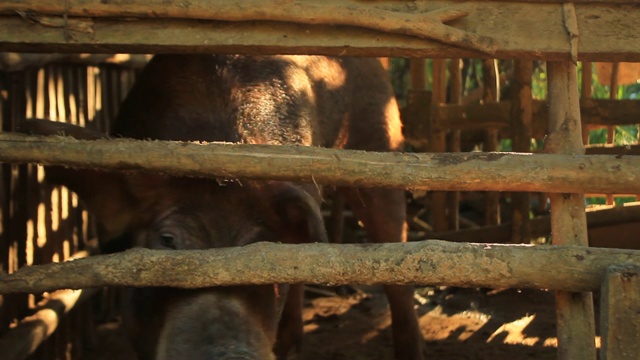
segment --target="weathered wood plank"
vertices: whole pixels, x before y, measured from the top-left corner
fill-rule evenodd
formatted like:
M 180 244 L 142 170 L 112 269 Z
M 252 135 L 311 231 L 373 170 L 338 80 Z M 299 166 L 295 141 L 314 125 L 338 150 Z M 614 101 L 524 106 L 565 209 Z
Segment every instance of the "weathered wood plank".
M 317 2 L 306 0 L 286 2 L 302 6 L 292 8 L 287 18 L 277 18 L 273 21 L 264 21 L 270 17 L 269 6 L 260 6 L 260 11 L 250 9 L 248 5 L 233 1 L 223 1 L 219 6 L 237 6 L 238 17 L 229 19 L 246 20 L 233 22 L 199 20 L 215 18 L 217 9 L 198 1 L 190 1 L 190 7 L 182 7 L 180 1 L 117 1 L 101 2 L 85 0 L 63 2 L 19 1 L 1 2 L 0 11 L 8 15 L 0 16 L 0 46 L 7 51 L 96 52 L 130 52 L 134 53 L 187 52 L 302 53 L 336 55 L 427 57 L 489 57 L 493 55 L 412 36 L 384 33 L 389 30 L 404 30 L 402 26 L 386 28 L 381 31 L 370 30 L 344 25 L 320 25 L 333 22 L 329 19 L 323 20 L 313 11 L 305 11 L 306 6 L 312 8 Z M 465 17 L 448 22 L 448 29 L 458 33 L 489 39 L 496 44 L 488 47 L 497 57 L 557 60 L 569 60 L 571 56 L 568 36 L 563 23 L 562 7 L 559 3 L 478 1 L 471 4 L 475 10 Z M 576 19 L 580 33 L 578 45 L 578 59 L 596 61 L 640 61 L 640 34 L 634 30 L 640 27 L 640 9 L 634 3 L 575 3 Z M 455 1 L 424 1 L 412 2 L 386 1 L 366 2 L 351 0 L 328 0 L 321 5 L 341 8 L 341 13 L 366 14 L 372 11 L 386 11 L 418 23 L 424 18 L 426 12 L 461 4 Z M 468 41 L 454 37 L 453 44 L 468 46 Z M 298 25 L 281 20 L 305 22 Z M 19 9 L 26 19 L 14 14 Z
M 611 265 L 640 265 L 640 250 L 601 249 L 572 246 L 546 246 L 454 243 L 434 240 L 416 242 L 377 244 L 285 244 L 261 243 L 240 247 L 199 250 L 154 250 L 138 248 L 117 254 L 96 256 L 71 262 L 25 267 L 10 275 L 0 274 L 0 293 L 39 292 L 62 288 L 83 288 L 112 285 L 123 286 L 170 286 L 190 288 L 244 284 L 301 283 L 334 285 L 341 284 L 425 284 L 470 287 L 563 289 L 573 291 L 596 290 L 601 286 L 602 274 Z
M 640 358 L 640 319 L 640 266 L 614 266 L 606 269 L 601 291 L 601 307 L 600 324 L 602 341 L 601 360 L 634 360 Z
M 375 186 L 439 190 L 484 191 L 581 192 L 608 193 L 640 193 L 640 157 L 634 157 L 538 154 L 494 153 L 382 153 L 309 147 L 208 143 L 208 144 L 120 139 L 85 141 L 56 136 L 52 137 L 27 136 L 22 134 L 0 133 L 0 162 L 32 162 L 51 165 L 128 170 L 146 169 L 181 175 L 288 180 L 352 186 Z

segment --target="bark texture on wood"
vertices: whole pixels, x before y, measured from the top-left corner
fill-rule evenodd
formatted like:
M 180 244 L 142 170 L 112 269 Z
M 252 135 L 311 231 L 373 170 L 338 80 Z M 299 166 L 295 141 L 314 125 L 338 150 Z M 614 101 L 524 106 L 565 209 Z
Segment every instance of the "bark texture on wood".
M 605 274 L 601 292 L 601 303 L 600 326 L 602 339 L 601 360 L 634 360 L 640 358 L 640 319 L 640 267 L 634 266 L 623 267 L 615 266 L 608 269 Z
M 289 53 L 313 53 L 337 55 L 431 57 L 485 57 L 571 60 L 561 5 L 549 3 L 479 1 L 462 4 L 456 1 L 388 2 L 365 2 L 354 0 L 327 0 L 320 3 L 311 0 L 283 1 L 218 1 L 214 7 L 204 0 L 191 0 L 188 7 L 178 0 L 122 1 L 99 2 L 88 0 L 72 0 L 64 2 L 21 1 L 13 0 L 0 3 L 0 11 L 6 14 L 0 18 L 0 43 L 6 51 L 89 52 L 115 52 L 152 53 L 166 52 Z M 575 3 L 575 19 L 581 34 L 579 60 L 606 61 L 640 61 L 640 38 L 636 33 L 640 11 L 635 4 L 600 3 Z M 389 31 L 425 36 L 456 45 L 449 45 L 412 36 L 384 33 Z M 312 24 L 350 24 L 360 26 L 374 26 L 378 31 L 346 26 L 316 25 Z M 610 31 L 610 23 L 616 23 L 618 31 Z M 444 26 L 441 21 L 453 20 L 450 26 Z M 205 22 L 199 19 L 219 19 Z
M 0 5 L 0 12 L 21 12 L 35 22 L 42 22 L 41 14 L 70 17 L 131 17 L 148 18 L 152 17 L 182 19 L 233 21 L 273 21 L 302 24 L 329 24 L 361 27 L 391 33 L 415 36 L 493 54 L 500 44 L 494 39 L 442 24 L 465 17 L 474 10 L 471 3 L 456 4 L 435 9 L 429 12 L 411 13 L 391 11 L 364 3 L 336 1 L 327 0 L 320 2 L 297 0 L 280 1 L 274 0 L 217 1 L 214 7 L 207 1 L 191 1 L 187 7 L 179 0 L 153 0 L 141 2 L 124 1 L 96 2 L 92 0 L 68 0 L 64 3 L 52 2 L 45 5 L 41 2 L 29 0 Z
M 126 139 L 80 140 L 56 136 L 52 137 L 30 136 L 12 133 L 0 133 L 0 162 L 31 162 L 50 165 L 118 170 L 151 170 L 178 175 L 211 177 L 246 178 L 303 181 L 338 185 L 472 191 L 543 191 L 547 192 L 640 193 L 640 158 L 634 157 L 538 154 L 492 153 L 453 153 L 433 154 L 411 153 L 383 153 L 296 146 L 280 146 L 210 143 L 206 144 L 158 141 L 141 141 Z
M 574 291 L 594 290 L 600 287 L 603 273 L 611 265 L 640 265 L 640 251 L 612 249 L 601 249 L 572 246 L 546 246 L 454 243 L 443 241 L 432 240 L 416 242 L 377 244 L 302 244 L 298 245 L 259 243 L 241 247 L 201 250 L 155 250 L 136 248 L 122 253 L 96 256 L 71 262 L 25 267 L 13 274 L 0 276 L 0 293 L 38 292 L 62 288 L 82 288 L 112 285 L 117 286 L 169 286 L 190 288 L 246 284 L 301 283 L 334 285 L 341 284 L 426 284 L 468 287 L 524 288 L 564 289 Z
M 548 62 L 547 66 L 548 72 L 549 125 L 550 133 L 545 143 L 545 152 L 571 154 L 584 154 L 582 139 L 576 65 L 570 62 Z M 596 359 L 595 338 L 595 321 L 592 294 L 588 292 L 575 293 L 563 291 L 556 291 L 556 304 L 558 335 L 558 354 L 560 360 L 581 359 Z M 584 209 L 585 199 L 584 194 L 578 194 L 575 190 L 568 193 L 550 193 L 552 240 L 554 245 L 569 245 L 588 246 L 586 217 Z

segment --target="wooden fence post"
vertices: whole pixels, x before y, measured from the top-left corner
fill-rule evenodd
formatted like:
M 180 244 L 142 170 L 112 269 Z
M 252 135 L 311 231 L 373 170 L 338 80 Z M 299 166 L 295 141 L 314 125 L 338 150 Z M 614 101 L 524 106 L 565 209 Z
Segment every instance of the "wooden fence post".
M 634 266 L 612 266 L 607 271 L 604 277 L 601 292 L 600 334 L 602 339 L 601 360 L 634 360 L 640 358 L 640 321 L 640 267 Z
M 545 144 L 545 152 L 555 153 L 576 154 L 584 154 L 580 117 L 576 65 L 568 61 L 563 62 L 548 62 L 549 135 Z M 592 292 L 575 293 L 556 291 L 556 300 L 558 343 L 558 358 L 562 360 L 585 359 L 596 359 L 594 314 Z M 584 194 L 567 194 L 555 193 L 550 195 L 551 207 L 551 229 L 553 245 L 575 245 L 588 246 Z

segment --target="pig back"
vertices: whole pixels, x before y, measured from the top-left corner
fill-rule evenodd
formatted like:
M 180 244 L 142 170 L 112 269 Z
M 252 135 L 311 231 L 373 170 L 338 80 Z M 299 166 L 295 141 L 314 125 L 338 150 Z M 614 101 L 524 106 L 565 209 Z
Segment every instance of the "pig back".
M 123 105 L 112 130 L 114 135 L 141 139 L 219 141 L 260 144 L 294 144 L 384 151 L 398 149 L 402 143 L 401 126 L 395 98 L 386 73 L 377 60 L 361 58 L 334 58 L 319 56 L 255 56 L 233 55 L 156 55 L 142 72 Z

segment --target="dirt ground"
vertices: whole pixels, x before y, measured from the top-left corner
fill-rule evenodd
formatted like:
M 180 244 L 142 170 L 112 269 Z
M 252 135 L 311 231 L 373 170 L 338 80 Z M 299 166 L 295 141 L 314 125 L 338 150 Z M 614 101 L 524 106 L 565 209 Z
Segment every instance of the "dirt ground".
M 528 290 L 521 291 L 513 290 L 500 291 L 448 288 L 436 289 L 427 287 L 418 289 L 416 302 L 422 331 L 426 342 L 428 358 L 448 360 L 495 359 L 556 359 L 555 311 L 553 307 L 553 294 L 549 292 Z M 304 348 L 298 359 L 312 360 L 365 359 L 393 359 L 390 326 L 390 318 L 384 293 L 380 287 L 369 287 L 347 298 L 335 297 L 319 297 L 309 300 L 304 313 L 306 338 Z
M 553 293 L 544 291 L 524 290 L 488 290 L 423 287 L 416 290 L 416 305 L 429 359 L 456 360 L 489 359 L 556 359 L 555 311 L 553 307 Z M 359 287 L 354 294 L 344 297 L 334 295 L 332 289 L 310 287 L 306 293 L 306 305 L 304 311 L 305 336 L 302 351 L 290 359 L 319 360 L 361 360 L 393 359 L 389 311 L 382 287 Z M 136 359 L 127 349 L 113 325 L 105 325 L 100 332 L 100 346 L 88 359 Z

